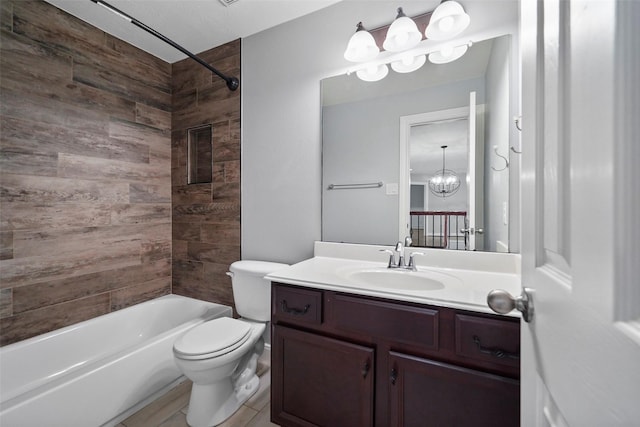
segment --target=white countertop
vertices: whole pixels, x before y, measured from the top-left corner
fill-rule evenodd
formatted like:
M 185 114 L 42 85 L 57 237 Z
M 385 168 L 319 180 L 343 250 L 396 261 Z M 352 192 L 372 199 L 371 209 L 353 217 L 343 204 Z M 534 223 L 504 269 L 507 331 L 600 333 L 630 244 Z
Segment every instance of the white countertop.
M 416 257 L 419 275 L 430 278 L 444 285 L 437 289 L 429 289 L 428 285 L 423 289 L 419 286 L 401 286 L 370 284 L 362 280 L 354 280 L 349 273 L 359 271 L 385 272 L 389 255 L 378 251 L 390 247 L 366 245 L 329 244 L 322 242 L 317 242 L 314 257 L 269 274 L 265 278 L 271 281 L 315 288 L 420 303 L 436 305 L 479 312 L 495 314 L 486 304 L 487 294 L 494 289 L 503 289 L 515 296 L 520 294 L 521 286 L 521 278 L 519 272 L 519 256 L 512 254 L 452 253 L 456 251 L 431 250 L 420 248 L 407 248 L 406 255 L 414 251 L 425 252 L 424 256 Z M 409 271 L 394 270 L 399 274 L 416 275 Z M 520 313 L 514 310 L 506 316 L 519 317 Z

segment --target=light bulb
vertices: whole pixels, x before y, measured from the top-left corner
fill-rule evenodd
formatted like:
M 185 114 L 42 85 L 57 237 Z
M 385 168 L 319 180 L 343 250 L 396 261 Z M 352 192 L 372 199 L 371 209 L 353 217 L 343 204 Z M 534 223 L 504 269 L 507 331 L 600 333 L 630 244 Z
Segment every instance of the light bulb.
M 450 58 L 453 54 L 454 48 L 451 46 L 444 46 L 440 51 L 441 54 L 443 58 Z
M 454 18 L 451 16 L 446 16 L 441 19 L 438 23 L 438 25 L 439 29 L 443 32 L 449 32 L 452 30 L 454 23 Z

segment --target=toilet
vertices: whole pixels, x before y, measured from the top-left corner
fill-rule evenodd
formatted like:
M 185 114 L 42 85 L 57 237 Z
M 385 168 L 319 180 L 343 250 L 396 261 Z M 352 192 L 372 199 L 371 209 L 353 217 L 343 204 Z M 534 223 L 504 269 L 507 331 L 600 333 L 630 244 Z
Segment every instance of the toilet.
M 238 319 L 226 317 L 214 319 L 203 323 L 191 329 L 174 343 L 173 349 L 175 362 L 183 374 L 193 382 L 187 417 L 188 425 L 195 427 L 208 427 L 220 424 L 233 414 L 247 400 L 256 392 L 259 386 L 259 380 L 256 374 L 257 362 L 264 349 L 264 337 L 267 323 L 270 319 L 270 309 L 271 291 L 270 282 L 264 279 L 265 275 L 288 266 L 280 263 L 244 260 L 235 262 L 231 265 L 227 274 L 231 276 L 234 299 L 236 310 L 242 318 Z

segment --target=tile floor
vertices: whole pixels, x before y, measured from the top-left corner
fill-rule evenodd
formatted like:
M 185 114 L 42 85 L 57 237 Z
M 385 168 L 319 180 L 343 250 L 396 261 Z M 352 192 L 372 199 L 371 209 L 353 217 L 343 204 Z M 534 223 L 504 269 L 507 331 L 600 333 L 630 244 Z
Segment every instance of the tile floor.
M 121 422 L 117 427 L 188 427 L 186 418 L 191 388 L 191 382 L 186 380 L 164 395 Z M 259 361 L 258 368 L 258 374 L 260 378 L 260 388 L 237 412 L 220 426 L 225 427 L 277 427 L 277 425 L 270 422 L 270 351 L 266 349 Z

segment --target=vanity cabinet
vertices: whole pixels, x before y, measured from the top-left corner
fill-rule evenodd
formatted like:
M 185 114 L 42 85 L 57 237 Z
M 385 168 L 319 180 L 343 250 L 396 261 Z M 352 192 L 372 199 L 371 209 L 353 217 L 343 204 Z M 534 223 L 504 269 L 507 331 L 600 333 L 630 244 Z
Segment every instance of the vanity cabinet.
M 519 426 L 519 319 L 428 305 L 273 283 L 272 288 L 272 421 L 282 426 L 485 426 Z

